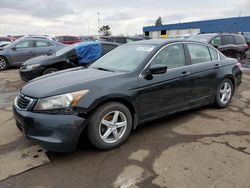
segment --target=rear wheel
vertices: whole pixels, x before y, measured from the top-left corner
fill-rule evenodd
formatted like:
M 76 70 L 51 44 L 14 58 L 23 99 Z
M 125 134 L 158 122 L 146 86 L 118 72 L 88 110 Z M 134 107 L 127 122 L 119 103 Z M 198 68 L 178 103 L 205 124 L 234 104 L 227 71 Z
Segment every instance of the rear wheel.
M 47 68 L 49 69 L 45 69 L 43 72 L 43 75 L 50 74 L 59 70 L 55 68 Z
M 0 70 L 4 70 L 8 68 L 8 62 L 6 58 L 0 56 Z
M 110 102 L 112 103 L 108 103 L 101 106 L 94 112 L 90 118 L 90 123 L 88 129 L 88 136 L 91 143 L 97 148 L 103 150 L 109 150 L 117 147 L 124 143 L 128 137 L 131 131 L 132 125 L 132 117 L 130 112 L 127 107 L 120 103 L 114 102 Z
M 232 98 L 234 89 L 233 90 L 233 85 L 230 79 L 224 79 L 220 84 L 217 90 L 217 94 L 216 98 L 215 103 L 219 108 L 223 108 L 227 107 L 230 103 Z
M 240 63 L 243 59 L 243 55 L 242 54 L 237 54 L 235 57 Z

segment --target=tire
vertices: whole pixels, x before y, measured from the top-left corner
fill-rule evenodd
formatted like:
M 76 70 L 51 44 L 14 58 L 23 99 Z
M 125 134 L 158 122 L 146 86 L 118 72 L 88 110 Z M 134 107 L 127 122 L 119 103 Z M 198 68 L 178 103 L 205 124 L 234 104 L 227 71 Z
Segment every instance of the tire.
M 241 54 L 236 54 L 235 58 L 240 62 L 243 60 L 243 55 Z
M 226 78 L 227 79 L 222 80 L 222 81 L 219 85 L 217 89 L 216 100 L 215 98 L 215 103 L 218 108 L 223 108 L 227 107 L 230 103 L 234 92 L 234 88 L 231 80 Z
M 49 74 L 55 72 L 59 70 L 55 68 L 47 68 L 49 69 L 45 69 L 42 74 L 43 75 Z
M 8 60 L 5 58 L 1 56 L 0 57 L 0 71 L 3 70 L 7 69 L 9 64 L 8 65 Z
M 114 102 L 110 102 L 101 106 L 94 111 L 90 117 L 89 122 L 90 122 L 88 128 L 88 137 L 93 146 L 101 150 L 110 150 L 118 147 L 124 143 L 127 139 L 131 131 L 132 127 L 132 117 L 130 112 L 128 108 L 122 104 L 120 103 Z M 112 123 L 112 121 L 115 122 L 116 117 L 118 117 L 116 123 Z M 105 124 L 101 123 L 105 121 Z

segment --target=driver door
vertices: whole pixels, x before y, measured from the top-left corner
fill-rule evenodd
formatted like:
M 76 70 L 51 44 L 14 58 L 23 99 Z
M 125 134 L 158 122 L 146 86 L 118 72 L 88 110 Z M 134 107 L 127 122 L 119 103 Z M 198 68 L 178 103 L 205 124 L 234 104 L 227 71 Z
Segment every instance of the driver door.
M 31 58 L 35 57 L 35 50 L 33 46 L 33 41 L 31 40 L 26 40 L 28 41 L 23 41 L 19 43 L 13 48 L 11 50 L 11 55 L 12 61 L 14 65 L 20 65 L 27 60 Z
M 140 119 L 146 119 L 163 115 L 169 113 L 177 111 L 188 106 L 188 104 L 192 97 L 192 90 L 191 71 L 192 71 L 190 66 L 186 66 L 186 59 L 183 44 L 170 44 L 161 50 L 154 58 L 146 70 L 151 66 L 155 64 L 160 64 L 167 65 L 168 68 L 166 74 L 152 75 L 152 79 L 147 79 L 143 74 L 139 78 L 139 83 L 140 87 L 139 96 L 140 115 Z

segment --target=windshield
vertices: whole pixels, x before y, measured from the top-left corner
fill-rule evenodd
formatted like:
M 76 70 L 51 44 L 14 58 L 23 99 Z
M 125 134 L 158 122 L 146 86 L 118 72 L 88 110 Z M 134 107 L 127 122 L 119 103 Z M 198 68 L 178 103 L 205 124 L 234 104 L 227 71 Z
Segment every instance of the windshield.
M 55 55 L 58 56 L 60 56 L 72 50 L 73 48 L 74 50 L 75 45 L 70 45 L 68 46 L 67 46 L 57 51 L 56 51 Z
M 210 42 L 208 41 L 214 37 L 214 35 L 208 35 L 202 34 L 200 35 L 194 35 L 189 37 L 188 39 L 201 41 L 204 42 Z
M 155 47 L 156 46 L 150 45 L 123 45 L 113 50 L 98 60 L 89 67 L 91 68 L 114 71 L 123 72 L 131 72 L 135 70 L 145 59 L 148 55 Z

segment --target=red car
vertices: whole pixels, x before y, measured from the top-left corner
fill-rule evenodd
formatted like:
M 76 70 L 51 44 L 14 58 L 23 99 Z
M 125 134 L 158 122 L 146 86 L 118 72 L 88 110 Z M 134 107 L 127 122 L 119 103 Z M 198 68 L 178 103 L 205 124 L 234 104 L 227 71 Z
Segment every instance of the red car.
M 82 42 L 81 38 L 77 36 L 57 36 L 56 38 L 55 36 L 55 41 L 62 42 L 60 43 L 67 44 L 73 44 L 77 43 Z

